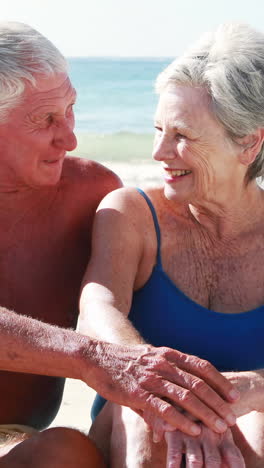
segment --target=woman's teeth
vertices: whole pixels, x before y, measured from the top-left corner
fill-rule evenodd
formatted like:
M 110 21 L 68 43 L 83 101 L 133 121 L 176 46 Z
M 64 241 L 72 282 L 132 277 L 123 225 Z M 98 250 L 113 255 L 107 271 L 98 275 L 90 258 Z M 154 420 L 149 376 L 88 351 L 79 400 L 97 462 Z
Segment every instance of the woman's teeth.
M 181 176 L 186 175 L 192 172 L 189 170 L 171 170 L 169 171 L 168 171 L 171 176 Z

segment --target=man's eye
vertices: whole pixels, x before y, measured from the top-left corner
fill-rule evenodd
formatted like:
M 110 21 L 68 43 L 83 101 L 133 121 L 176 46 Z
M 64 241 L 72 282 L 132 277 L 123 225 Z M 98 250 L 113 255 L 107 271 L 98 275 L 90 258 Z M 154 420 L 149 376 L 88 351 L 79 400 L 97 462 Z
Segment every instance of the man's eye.
M 50 114 L 46 115 L 43 119 L 42 118 L 40 122 L 41 126 L 46 127 L 44 126 L 51 125 L 53 123 L 54 119 L 52 114 Z

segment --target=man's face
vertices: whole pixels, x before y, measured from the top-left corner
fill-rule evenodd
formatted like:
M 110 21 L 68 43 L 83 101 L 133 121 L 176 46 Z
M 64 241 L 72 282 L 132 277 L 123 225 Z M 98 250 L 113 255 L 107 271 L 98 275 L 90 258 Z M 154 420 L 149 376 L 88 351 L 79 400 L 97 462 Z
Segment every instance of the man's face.
M 77 143 L 73 132 L 74 126 L 74 118 L 73 107 L 76 97 L 76 93 L 67 75 L 61 73 L 53 76 L 46 76 L 40 75 L 36 77 L 36 87 L 27 85 L 20 104 L 10 111 L 7 122 L 0 125 L 0 164 L 1 168 L 0 183 L 0 189 L 12 190 L 27 187 L 38 187 L 55 185 L 60 179 L 63 161 L 67 151 L 75 150 Z

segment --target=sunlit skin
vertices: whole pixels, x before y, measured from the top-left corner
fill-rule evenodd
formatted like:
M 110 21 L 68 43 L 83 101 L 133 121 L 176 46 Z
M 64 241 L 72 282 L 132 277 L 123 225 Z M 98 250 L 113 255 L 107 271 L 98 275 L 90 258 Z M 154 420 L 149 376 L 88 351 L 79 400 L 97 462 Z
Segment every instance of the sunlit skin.
M 76 147 L 73 106 L 76 99 L 76 93 L 67 75 L 60 73 L 53 76 L 36 75 L 36 87 L 26 84 L 20 103 L 10 111 L 7 121 L 0 124 L 0 247 L 1 254 L 0 271 L 1 284 L 0 291 L 0 306 L 17 313 L 15 325 L 21 316 L 31 317 L 40 320 L 44 327 L 49 323 L 65 328 L 75 329 L 78 316 L 78 302 L 82 278 L 90 255 L 92 222 L 97 205 L 108 192 L 120 186 L 120 181 L 116 175 L 98 163 L 66 155 Z M 27 335 L 36 337 L 35 349 L 30 353 L 30 360 L 40 371 L 35 373 L 0 372 L 1 401 L 0 410 L 0 424 L 16 423 L 43 429 L 50 424 L 59 408 L 63 392 L 64 378 L 49 377 L 34 356 L 38 337 L 45 337 L 46 329 L 36 336 L 31 324 L 27 324 Z M 0 466 L 20 467 L 23 460 L 30 459 L 34 467 L 51 466 L 45 457 L 54 455 L 52 466 L 61 467 L 61 457 L 66 457 L 65 446 L 72 450 L 67 456 L 69 466 L 86 466 L 90 450 L 86 437 L 74 432 L 52 429 L 24 442 L 21 435 L 6 447 L 0 446 Z M 16 348 L 15 353 L 10 352 L 10 362 L 18 361 L 19 353 L 10 332 L 10 348 Z M 53 340 L 59 340 L 60 328 Z M 104 466 L 102 462 L 91 466 Z M 9 313 L 1 308 L 1 314 Z M 48 341 L 52 347 L 52 337 Z M 49 363 L 53 365 L 51 355 Z
M 141 377 L 144 373 L 152 386 L 150 390 L 156 392 L 156 381 L 158 385 L 158 396 L 167 395 L 167 385 L 165 380 L 162 391 L 160 374 L 170 381 L 174 372 L 165 359 L 159 358 L 162 350 L 151 348 L 154 363 L 146 367 L 145 362 L 146 346 L 139 347 L 131 346 L 118 354 L 91 351 L 93 359 L 97 360 L 94 366 L 90 367 L 88 345 L 86 351 L 87 361 L 82 351 L 76 366 L 68 358 L 76 355 L 77 342 L 66 339 L 68 331 L 80 340 L 80 335 L 66 329 L 75 329 L 78 316 L 78 304 L 82 280 L 91 252 L 91 233 L 95 211 L 100 201 L 108 193 L 121 186 L 121 182 L 115 174 L 97 163 L 64 155 L 77 146 L 73 131 L 74 119 L 72 108 L 75 98 L 75 93 L 67 76 L 58 74 L 53 77 L 36 76 L 36 87 L 27 85 L 19 106 L 10 112 L 7 122 L 0 124 L 0 248 L 1 252 L 0 273 L 1 280 L 0 297 L 2 327 L 2 339 L 7 336 L 8 346 L 2 346 L 0 360 L 1 368 L 9 371 L 0 371 L 1 403 L 0 424 L 14 422 L 43 430 L 51 423 L 60 405 L 63 389 L 65 375 L 82 379 L 111 399 L 137 406 L 138 399 L 148 397 Z M 54 430 L 44 432 L 23 442 L 23 436 L 0 450 L 1 464 L 14 467 L 21 467 L 21 460 L 29 460 L 35 468 L 49 466 L 49 457 L 53 452 L 53 467 L 59 468 L 66 465 L 58 460 L 58 451 L 67 461 L 69 466 L 87 466 L 87 450 L 79 451 L 80 436 L 73 432 L 68 440 L 68 432 Z M 213 374 L 218 382 L 220 394 L 233 401 L 230 393 L 232 386 L 212 367 L 205 375 L 209 382 Z M 220 407 L 219 412 L 223 417 L 232 412 L 222 398 L 211 390 L 214 397 L 213 406 Z M 205 417 L 212 418 L 211 425 L 219 416 L 205 407 L 201 409 Z M 164 401 L 158 398 L 159 404 L 159 413 L 163 414 Z M 168 420 L 182 419 L 171 406 L 174 417 Z M 156 359 L 160 359 L 159 371 L 153 368 Z M 127 381 L 127 365 L 129 361 L 131 375 Z M 71 454 L 65 455 L 65 445 L 71 449 Z M 50 329 L 50 323 L 57 326 L 56 333 Z M 74 465 L 67 458 L 77 457 Z M 186 419 L 185 423 L 189 428 L 194 425 Z M 173 356 L 178 359 L 178 353 L 172 349 Z M 128 394 L 128 399 L 122 400 L 123 393 Z M 101 349 L 111 345 L 100 343 Z M 110 266 L 112 262 L 107 261 L 105 267 Z M 117 381 L 115 386 L 111 377 Z
M 239 187 L 247 167 L 241 169 L 237 158 L 240 148 L 232 141 L 223 127 L 216 119 L 210 110 L 208 97 L 205 90 L 181 86 L 170 86 L 161 94 L 155 117 L 155 123 L 156 133 L 154 141 L 153 156 L 156 161 L 161 161 L 164 172 L 165 194 L 167 198 L 180 202 L 194 203 L 215 201 L 217 192 L 217 202 L 219 203 L 219 194 L 223 194 L 223 202 L 228 199 L 235 186 Z M 179 176 L 173 175 L 173 170 L 184 170 L 191 171 L 189 175 Z M 229 169 L 226 171 L 227 164 Z
M 76 138 L 73 132 L 74 126 L 74 117 L 73 108 L 76 98 L 76 92 L 66 74 L 60 74 L 51 77 L 37 76 L 37 88 L 27 85 L 19 106 L 11 110 L 6 123 L 0 125 L 0 163 L 4 166 L 0 176 L 0 190 L 8 192 L 30 187 L 37 187 L 57 184 L 60 178 L 64 159 L 67 151 L 75 150 L 77 143 Z
M 249 165 L 253 162 L 260 150 L 264 140 L 264 130 L 260 128 L 240 139 L 232 140 L 222 125 L 213 115 L 206 90 L 174 85 L 166 88 L 161 94 L 155 118 L 156 133 L 153 152 L 153 158 L 161 163 L 165 186 L 149 188 L 145 190 L 155 208 L 161 233 L 161 260 L 163 270 L 173 284 L 193 301 L 215 313 L 242 313 L 263 306 L 263 269 L 264 261 L 263 238 L 263 223 L 264 215 L 263 192 L 254 181 L 248 182 L 246 176 Z M 157 238 L 149 208 L 141 195 L 133 188 L 124 188 L 107 196 L 100 204 L 94 226 L 94 249 L 98 255 L 92 259 L 86 274 L 87 312 L 82 311 L 91 335 L 99 336 L 108 341 L 138 343 L 140 338 L 127 320 L 133 292 L 139 290 L 147 284 L 157 260 Z M 166 436 L 169 448 L 167 463 L 169 468 L 180 468 L 183 452 L 187 452 L 187 459 L 198 467 L 202 468 L 206 459 L 206 468 L 245 468 L 262 468 L 264 463 L 263 410 L 264 370 L 230 373 L 223 374 L 239 389 L 241 396 L 239 401 L 231 406 L 237 417 L 237 425 L 232 428 L 235 444 L 232 439 L 231 430 L 227 430 L 224 436 L 202 429 L 202 434 L 194 440 L 178 431 Z M 163 430 L 157 431 L 155 438 L 162 441 L 153 445 L 152 435 L 138 416 L 129 409 L 108 402 L 100 413 L 91 429 L 91 435 L 109 456 L 113 467 L 162 468 L 166 466 L 167 447 L 163 438 Z M 96 310 L 96 315 L 89 314 L 89 298 L 91 298 L 90 309 Z M 107 266 L 106 258 L 112 258 L 111 265 Z M 149 424 L 157 429 L 151 419 Z M 187 171 L 184 175 L 176 171 Z

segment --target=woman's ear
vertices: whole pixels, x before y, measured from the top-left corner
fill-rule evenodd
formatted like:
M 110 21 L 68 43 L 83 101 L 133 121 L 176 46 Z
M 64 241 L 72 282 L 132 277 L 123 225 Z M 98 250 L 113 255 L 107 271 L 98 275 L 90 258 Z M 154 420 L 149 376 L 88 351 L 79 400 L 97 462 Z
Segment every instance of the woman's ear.
M 242 164 L 248 166 L 253 163 L 255 159 L 260 151 L 264 140 L 264 128 L 259 128 L 252 133 L 245 136 L 235 140 L 241 146 L 241 150 L 239 154 L 239 159 Z

